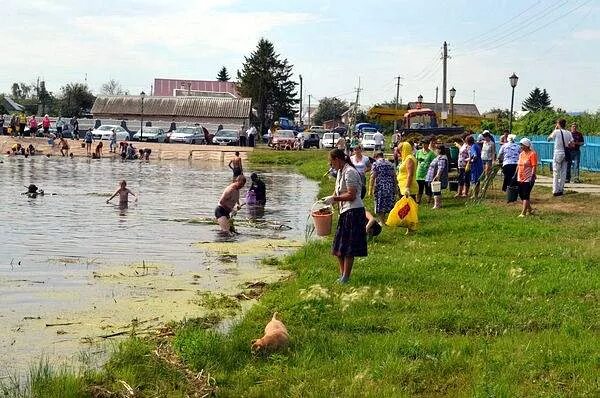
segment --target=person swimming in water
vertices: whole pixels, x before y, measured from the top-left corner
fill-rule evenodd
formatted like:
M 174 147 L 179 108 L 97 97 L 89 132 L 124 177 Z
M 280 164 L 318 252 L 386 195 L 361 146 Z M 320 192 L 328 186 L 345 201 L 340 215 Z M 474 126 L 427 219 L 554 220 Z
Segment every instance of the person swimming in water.
M 232 226 L 230 222 L 231 214 L 234 210 L 236 211 L 241 207 L 239 202 L 240 190 L 246 183 L 246 179 L 243 175 L 239 175 L 235 179 L 223 192 L 219 200 L 218 205 L 215 210 L 215 217 L 223 233 L 228 233 L 232 232 Z
M 128 196 L 131 195 L 135 196 L 137 202 L 137 196 L 130 190 L 126 187 L 127 183 L 124 179 L 120 184 L 120 188 L 106 201 L 107 205 L 114 197 L 119 196 L 119 207 L 124 208 L 128 207 Z

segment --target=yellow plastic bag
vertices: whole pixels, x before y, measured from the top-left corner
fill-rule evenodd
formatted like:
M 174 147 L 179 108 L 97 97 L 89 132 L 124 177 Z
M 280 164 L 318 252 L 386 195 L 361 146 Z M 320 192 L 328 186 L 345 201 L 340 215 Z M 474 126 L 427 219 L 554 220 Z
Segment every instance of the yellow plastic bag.
M 388 226 L 397 227 L 404 227 L 410 230 L 416 230 L 418 223 L 418 206 L 412 197 L 403 196 L 395 205 L 391 212 L 389 214 L 386 223 Z

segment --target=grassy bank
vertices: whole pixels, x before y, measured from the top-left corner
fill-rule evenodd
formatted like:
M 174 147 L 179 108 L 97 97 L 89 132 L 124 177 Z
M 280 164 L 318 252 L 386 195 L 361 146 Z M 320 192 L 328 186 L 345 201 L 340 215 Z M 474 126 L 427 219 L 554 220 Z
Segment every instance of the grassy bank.
M 125 391 L 122 380 L 141 396 L 184 396 L 195 388 L 186 372 L 203 373 L 218 386 L 217 395 L 226 397 L 301 396 L 369 396 L 378 397 L 419 396 L 600 396 L 600 236 L 600 208 L 596 199 L 577 194 L 552 199 L 548 190 L 534 189 L 532 197 L 537 215 L 518 219 L 519 205 L 506 205 L 494 194 L 482 205 L 470 205 L 444 197 L 444 208 L 435 212 L 424 205 L 420 210 L 421 227 L 415 235 L 405 236 L 403 230 L 385 228 L 382 234 L 369 242 L 369 257 L 358 259 L 349 285 L 337 285 L 338 270 L 330 251 L 330 239 L 312 242 L 279 262 L 280 267 L 293 271 L 294 277 L 269 287 L 260 300 L 227 335 L 207 328 L 205 323 L 190 322 L 177 326 L 169 343 L 175 354 L 172 362 L 154 354 L 156 343 L 134 339 L 124 342 L 103 371 L 76 376 L 76 396 L 89 396 L 92 386 L 112 391 Z M 258 150 L 251 156 L 254 164 L 288 164 L 321 183 L 321 194 L 332 192 L 332 181 L 321 178 L 327 167 L 325 151 L 277 152 Z M 265 325 L 276 310 L 286 325 L 292 338 L 289 349 L 271 355 L 253 356 L 250 351 L 250 341 L 261 336 Z

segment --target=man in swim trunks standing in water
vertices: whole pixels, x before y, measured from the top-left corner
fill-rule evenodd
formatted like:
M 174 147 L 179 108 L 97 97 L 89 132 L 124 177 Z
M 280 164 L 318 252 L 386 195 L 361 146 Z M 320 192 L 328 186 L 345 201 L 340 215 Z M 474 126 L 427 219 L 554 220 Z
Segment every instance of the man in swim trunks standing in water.
M 234 180 L 237 176 L 241 176 L 243 172 L 242 167 L 242 160 L 240 156 L 238 151 L 235 152 L 235 157 L 231 160 L 230 161 L 228 165 L 231 170 L 232 168 Z
M 240 203 L 239 205 L 240 189 L 246 184 L 246 178 L 242 175 L 238 175 L 234 180 L 223 192 L 219 201 L 219 203 L 215 210 L 215 217 L 223 233 L 230 233 L 230 215 L 234 208 L 239 209 Z

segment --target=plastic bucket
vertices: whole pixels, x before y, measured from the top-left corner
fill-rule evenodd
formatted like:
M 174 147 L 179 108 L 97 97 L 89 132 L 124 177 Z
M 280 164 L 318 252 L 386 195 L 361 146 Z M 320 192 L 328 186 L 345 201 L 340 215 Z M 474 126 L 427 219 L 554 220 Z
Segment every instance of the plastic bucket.
M 459 185 L 458 181 L 449 181 L 449 190 L 455 192 L 459 191 L 458 190 Z
M 431 184 L 431 188 L 433 193 L 440 193 L 441 191 L 441 182 L 439 181 L 432 181 Z
M 509 203 L 516 202 L 518 198 L 518 186 L 508 186 L 506 192 L 506 197 L 507 203 Z
M 322 214 L 313 212 L 312 215 L 316 236 L 326 236 L 331 233 L 332 225 L 332 219 L 333 213 L 326 214 Z

